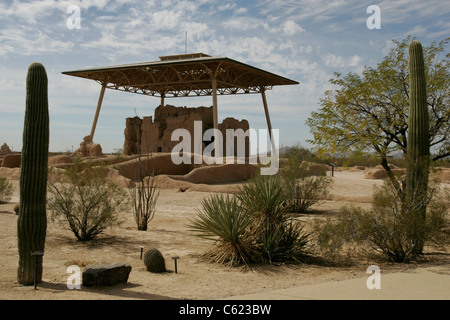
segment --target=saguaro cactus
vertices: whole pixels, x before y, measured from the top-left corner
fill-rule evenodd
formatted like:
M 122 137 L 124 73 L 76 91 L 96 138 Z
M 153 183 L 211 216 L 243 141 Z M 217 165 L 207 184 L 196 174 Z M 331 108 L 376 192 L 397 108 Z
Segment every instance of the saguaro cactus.
M 46 71 L 43 65 L 39 63 L 34 63 L 29 66 L 26 83 L 26 106 L 24 123 L 20 185 L 20 213 L 18 217 L 17 227 L 19 258 L 17 278 L 20 284 L 29 285 L 34 284 L 35 266 L 35 257 L 37 261 L 37 273 L 36 282 L 42 282 L 42 256 L 32 257 L 31 252 L 44 250 L 47 225 L 46 208 L 47 181 L 48 169 L 49 124 L 48 103 L 48 81 Z
M 426 211 L 430 152 L 429 131 L 429 121 L 428 116 L 424 62 L 422 45 L 419 41 L 413 40 L 409 46 L 409 66 L 410 88 L 408 140 L 407 169 L 405 191 L 405 201 L 406 209 L 414 220 L 412 224 L 414 227 L 411 231 L 416 239 L 417 249 L 421 252 L 423 245 L 423 239 L 421 239 L 421 228 L 424 224 Z

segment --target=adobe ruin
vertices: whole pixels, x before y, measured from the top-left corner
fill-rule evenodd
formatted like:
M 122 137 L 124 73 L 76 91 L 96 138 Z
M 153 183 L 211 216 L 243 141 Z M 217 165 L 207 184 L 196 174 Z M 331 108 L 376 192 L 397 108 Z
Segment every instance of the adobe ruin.
M 143 153 L 169 153 L 180 142 L 171 140 L 172 134 L 175 130 L 180 128 L 188 130 L 192 137 L 194 137 L 194 123 L 201 120 L 202 126 L 202 136 L 209 129 L 214 128 L 213 115 L 213 107 L 200 107 L 196 108 L 178 107 L 170 105 L 156 107 L 154 118 L 150 116 L 142 118 L 136 117 L 126 119 L 126 127 L 124 132 L 125 138 L 123 154 L 128 155 Z M 232 129 L 234 130 L 241 129 L 246 133 L 249 128 L 249 124 L 247 120 L 238 120 L 234 118 L 226 118 L 218 126 L 218 130 L 222 133 L 223 139 L 223 155 L 226 155 L 226 129 Z M 249 153 L 249 140 L 247 136 L 245 140 L 245 156 L 248 157 Z M 214 141 L 203 141 L 202 150 L 208 145 Z M 237 156 L 237 141 L 234 141 L 235 156 Z M 194 151 L 194 139 L 191 139 L 192 149 Z

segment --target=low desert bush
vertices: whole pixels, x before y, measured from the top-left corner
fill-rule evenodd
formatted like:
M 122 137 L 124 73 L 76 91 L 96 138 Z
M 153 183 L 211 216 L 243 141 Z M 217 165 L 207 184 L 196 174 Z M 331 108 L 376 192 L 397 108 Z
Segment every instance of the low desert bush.
M 6 178 L 0 177 L 0 204 L 2 203 L 6 203 L 11 200 L 14 189 L 13 185 L 9 182 Z
M 154 172 L 149 176 L 145 176 L 145 171 L 144 165 L 145 161 L 149 162 L 151 160 L 151 156 L 147 154 L 143 160 L 140 154 L 136 160 L 136 168 L 134 173 L 136 180 L 134 184 L 128 186 L 128 190 L 131 200 L 132 207 L 135 220 L 138 230 L 146 231 L 150 222 L 153 220 L 156 209 L 156 204 L 158 200 L 160 192 L 155 182 L 155 176 Z
M 339 216 L 335 219 L 331 218 L 325 221 L 316 222 L 315 231 L 318 246 L 323 255 L 330 257 L 336 257 L 340 255 L 344 246 L 357 247 L 364 247 L 367 255 L 379 254 L 383 258 L 391 262 L 408 263 L 422 258 L 422 247 L 424 242 L 428 244 L 441 245 L 448 243 L 448 234 L 442 231 L 446 224 L 450 203 L 450 198 L 448 190 L 439 191 L 434 187 L 429 190 L 427 214 L 425 220 L 412 212 L 416 211 L 404 205 L 394 187 L 386 181 L 383 186 L 375 189 L 373 201 L 370 209 L 366 210 L 355 206 L 346 206 L 341 209 Z
M 74 165 L 67 169 L 58 171 L 50 170 L 49 176 L 47 205 L 53 220 L 68 224 L 69 227 L 79 241 L 86 241 L 91 240 L 101 233 L 108 227 L 112 226 L 118 222 L 118 212 L 125 207 L 127 198 L 125 193 L 122 189 L 115 185 L 110 183 L 105 175 L 105 170 L 100 166 L 87 165 L 80 169 L 78 160 Z
M 286 200 L 289 211 L 295 213 L 306 213 L 311 206 L 329 198 L 330 196 L 329 189 L 332 183 L 332 179 L 324 174 L 310 176 L 308 169 L 308 164 L 305 163 L 301 164 L 300 157 L 299 159 L 296 153 L 287 158 L 287 165 L 279 171 L 284 184 Z

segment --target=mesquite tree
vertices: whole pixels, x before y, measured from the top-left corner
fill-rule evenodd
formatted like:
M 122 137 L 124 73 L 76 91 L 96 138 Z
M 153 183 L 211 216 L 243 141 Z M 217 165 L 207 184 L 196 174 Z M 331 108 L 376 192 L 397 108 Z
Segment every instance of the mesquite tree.
M 43 65 L 39 63 L 33 63 L 28 70 L 26 85 L 26 106 L 24 123 L 20 185 L 20 212 L 18 218 L 17 227 L 19 258 L 17 278 L 20 284 L 29 285 L 34 283 L 35 264 L 31 252 L 44 250 L 47 225 L 46 208 L 46 201 L 48 166 L 49 126 L 48 101 L 48 81 L 46 71 Z M 37 272 L 36 283 L 41 282 L 42 278 L 42 257 L 37 257 Z
M 350 155 L 371 154 L 376 155 L 391 181 L 397 186 L 399 192 L 403 191 L 404 184 L 394 174 L 388 164 L 389 156 L 400 153 L 406 157 L 409 148 L 407 135 L 409 123 L 409 101 L 410 89 L 408 61 L 408 47 L 412 39 L 408 37 L 401 41 L 392 41 L 396 45 L 385 58 L 375 67 L 364 67 L 361 73 L 351 73 L 344 75 L 336 73 L 334 79 L 329 80 L 336 88 L 326 92 L 324 98 L 320 101 L 318 110 L 312 113 L 307 122 L 314 137 L 310 142 L 315 146 L 317 151 L 323 154 L 345 154 Z M 438 42 L 434 42 L 423 48 L 423 57 L 425 65 L 424 73 L 427 96 L 426 100 L 429 119 L 429 133 L 430 147 L 433 161 L 444 159 L 450 155 L 450 54 L 447 47 L 450 37 Z

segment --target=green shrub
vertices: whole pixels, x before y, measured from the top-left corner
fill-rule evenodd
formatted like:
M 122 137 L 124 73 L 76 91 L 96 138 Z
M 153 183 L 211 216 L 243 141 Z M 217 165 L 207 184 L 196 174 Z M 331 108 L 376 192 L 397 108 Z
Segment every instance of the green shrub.
M 105 175 L 105 168 L 89 164 L 81 171 L 79 160 L 76 160 L 74 165 L 67 169 L 60 171 L 52 170 L 49 179 L 48 189 L 49 193 L 48 202 L 48 208 L 52 215 L 53 220 L 55 220 L 68 223 L 70 229 L 79 241 L 86 241 L 91 240 L 118 221 L 117 215 L 120 210 L 126 207 L 126 194 L 122 189 L 115 185 L 110 183 Z
M 322 176 L 314 176 L 312 177 L 302 177 L 297 179 L 291 178 L 285 178 L 286 187 L 288 195 L 288 206 L 290 212 L 299 213 L 305 213 L 313 205 L 320 203 L 322 201 L 330 198 L 329 187 L 332 182 L 331 178 Z
M 0 177 L 0 204 L 2 203 L 6 203 L 11 199 L 14 189 L 13 185 L 9 182 L 6 178 Z
M 370 254 L 377 253 L 389 261 L 407 263 L 420 259 L 422 255 L 422 249 L 424 239 L 428 243 L 443 244 L 448 243 L 448 235 L 442 232 L 450 206 L 450 198 L 448 189 L 438 193 L 436 188 L 429 190 L 428 209 L 425 221 L 414 213 L 414 208 L 408 208 L 396 193 L 395 189 L 391 184 L 386 182 L 384 186 L 375 189 L 371 210 L 367 210 L 354 206 L 347 206 L 342 208 L 337 220 L 328 219 L 324 222 L 316 223 L 316 232 L 319 247 L 323 254 L 329 256 L 337 256 L 345 245 L 361 245 L 369 250 Z
M 295 213 L 305 213 L 311 206 L 329 198 L 330 194 L 329 189 L 332 183 L 332 179 L 324 175 L 319 175 L 309 176 L 308 165 L 304 163 L 302 165 L 300 155 L 293 153 L 287 159 L 287 165 L 279 171 L 283 181 L 285 190 L 285 194 L 288 210 Z

